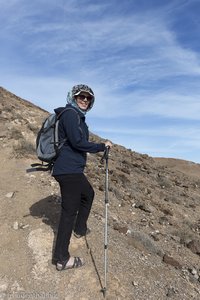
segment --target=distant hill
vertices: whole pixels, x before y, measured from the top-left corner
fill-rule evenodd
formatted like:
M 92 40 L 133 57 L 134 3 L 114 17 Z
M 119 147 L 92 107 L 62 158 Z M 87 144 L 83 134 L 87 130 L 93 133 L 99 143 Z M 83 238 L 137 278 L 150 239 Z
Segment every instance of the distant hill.
M 108 218 L 109 222 L 107 292 L 107 299 L 113 300 L 120 299 L 151 300 L 177 299 L 181 300 L 200 299 L 200 180 L 199 175 L 200 165 L 182 160 L 165 158 L 154 158 L 127 149 L 120 145 L 114 145 L 109 158 L 109 211 Z M 78 240 L 72 237 L 71 248 L 72 255 L 80 255 L 86 259 L 86 265 L 82 269 L 61 272 L 57 272 L 51 262 L 60 208 L 60 197 L 58 185 L 48 172 L 25 173 L 31 163 L 37 161 L 35 154 L 35 137 L 43 119 L 47 116 L 48 112 L 26 100 L 20 98 L 1 87 L 0 92 L 0 139 L 1 143 L 0 178 L 1 185 L 0 194 L 1 209 L 0 214 L 0 265 L 0 299 L 16 299 L 24 297 L 24 299 L 44 299 L 44 297 L 52 299 L 104 299 L 100 290 L 104 284 L 104 216 L 105 166 L 100 163 L 101 154 L 88 155 L 87 175 L 94 187 L 96 195 L 89 221 L 91 233 L 87 238 Z M 91 134 L 91 140 L 100 141 L 105 139 Z

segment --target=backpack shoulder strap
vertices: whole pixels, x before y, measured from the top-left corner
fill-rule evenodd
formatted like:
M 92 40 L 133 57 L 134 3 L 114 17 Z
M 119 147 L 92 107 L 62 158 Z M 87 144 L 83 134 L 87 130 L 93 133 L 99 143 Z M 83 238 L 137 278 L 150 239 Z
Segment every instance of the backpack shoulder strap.
M 61 111 L 57 116 L 57 120 L 59 120 L 61 116 L 65 111 L 70 110 L 74 110 L 72 111 L 76 112 L 76 113 L 78 117 L 79 123 L 80 125 L 80 117 L 78 112 L 72 107 L 67 107 Z
M 67 107 L 61 111 L 57 116 L 57 120 L 55 124 L 55 133 L 54 131 L 55 137 L 55 145 L 57 145 L 58 146 L 59 144 L 59 149 L 67 140 L 67 138 L 66 138 L 61 142 L 59 142 L 58 131 L 59 120 L 61 116 L 65 111 L 70 110 L 74 110 L 72 111 L 76 112 L 78 119 L 78 124 L 80 127 L 80 117 L 78 112 L 72 107 L 70 108 L 71 107 Z

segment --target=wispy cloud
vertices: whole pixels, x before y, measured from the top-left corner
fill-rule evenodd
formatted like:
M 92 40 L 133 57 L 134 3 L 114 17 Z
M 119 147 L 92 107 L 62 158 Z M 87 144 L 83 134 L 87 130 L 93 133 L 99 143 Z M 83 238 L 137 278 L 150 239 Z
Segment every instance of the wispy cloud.
M 103 118 L 106 125 L 110 127 L 110 118 L 115 126 L 118 118 L 129 119 L 129 126 L 122 128 L 116 127 L 122 142 L 124 135 L 137 137 L 139 145 L 147 145 L 139 139 L 139 134 L 148 137 L 148 143 L 151 144 L 150 137 L 160 138 L 162 132 L 158 129 L 163 127 L 165 139 L 172 137 L 171 145 L 175 145 L 173 140 L 175 136 L 182 139 L 183 130 L 187 132 L 186 143 L 193 145 L 198 144 L 195 134 L 199 134 L 199 130 L 184 127 L 184 121 L 194 121 L 200 119 L 200 88 L 199 84 L 200 74 L 200 60 L 198 40 L 199 25 L 197 12 L 198 0 L 182 1 L 170 0 L 165 3 L 159 3 L 154 0 L 143 5 L 136 1 L 121 2 L 113 0 L 109 1 L 71 0 L 48 1 L 40 0 L 31 1 L 17 0 L 4 1 L 0 0 L 1 9 L 0 30 L 1 47 L 0 52 L 0 58 L 1 68 L 0 73 L 1 85 L 23 97 L 32 101 L 46 109 L 52 111 L 55 106 L 65 105 L 65 99 L 68 89 L 73 85 L 80 82 L 87 83 L 93 87 L 96 95 L 96 103 L 91 113 L 91 119 L 101 120 Z M 157 117 L 159 121 L 157 128 L 151 127 L 134 128 L 134 118 L 140 118 L 141 125 L 143 118 L 149 119 Z M 183 122 L 176 128 L 171 127 L 171 119 L 177 119 Z M 113 125 L 108 129 L 104 128 L 102 132 L 114 134 Z M 188 30 L 193 34 L 185 35 Z M 187 11 L 193 18 L 188 18 Z M 163 126 L 162 119 L 166 120 Z
M 105 133 L 109 133 L 123 135 L 130 135 L 135 136 L 140 135 L 138 136 L 159 137 L 172 137 L 185 139 L 187 137 L 191 138 L 194 140 L 199 141 L 199 146 L 200 144 L 200 130 L 199 128 L 195 128 L 192 126 L 186 126 L 188 127 L 181 126 L 181 128 L 177 126 L 169 127 L 171 126 L 161 126 L 163 127 L 156 129 L 158 128 L 127 128 L 112 126 L 114 127 L 108 127 L 101 124 L 97 127 L 98 126 L 93 125 L 93 129 L 98 132 L 100 131 Z
M 148 90 L 146 89 L 145 93 L 141 90 L 124 95 L 111 94 L 100 95 L 100 101 L 96 103 L 96 107 L 94 109 L 92 113 L 95 116 L 99 116 L 103 115 L 108 118 L 116 118 L 121 116 L 128 117 L 145 116 L 143 117 L 152 116 L 158 116 L 172 118 L 188 119 L 195 120 L 199 120 L 200 116 L 200 91 L 194 91 L 190 90 L 190 95 L 189 93 L 185 95 L 183 91 L 170 91 L 172 92 L 165 91 L 157 92 L 154 90 Z

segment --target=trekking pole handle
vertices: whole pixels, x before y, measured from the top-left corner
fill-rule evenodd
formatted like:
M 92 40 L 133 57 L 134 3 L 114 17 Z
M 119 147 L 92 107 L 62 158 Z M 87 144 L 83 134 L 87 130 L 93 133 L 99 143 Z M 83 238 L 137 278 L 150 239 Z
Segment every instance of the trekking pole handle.
M 108 157 L 110 148 L 110 146 L 106 146 L 106 150 L 105 148 L 103 155 L 101 159 L 101 162 L 102 164 L 105 158 L 107 161 Z

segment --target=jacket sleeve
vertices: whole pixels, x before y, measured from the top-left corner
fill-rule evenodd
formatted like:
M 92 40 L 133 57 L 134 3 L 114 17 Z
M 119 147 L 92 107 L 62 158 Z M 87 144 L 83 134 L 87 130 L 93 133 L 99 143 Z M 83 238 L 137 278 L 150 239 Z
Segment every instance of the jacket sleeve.
M 70 146 L 76 150 L 85 152 L 94 153 L 100 152 L 105 150 L 105 144 L 103 143 L 96 143 L 90 142 L 87 140 L 87 136 L 82 127 L 79 123 L 79 118 L 78 114 L 74 111 L 73 110 L 69 110 L 64 113 L 64 114 L 62 118 L 62 124 L 64 133 L 67 138 L 67 142 Z

